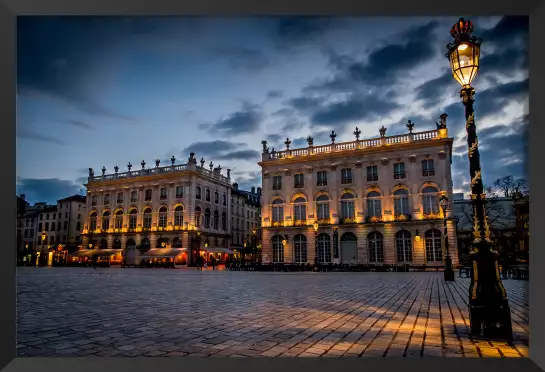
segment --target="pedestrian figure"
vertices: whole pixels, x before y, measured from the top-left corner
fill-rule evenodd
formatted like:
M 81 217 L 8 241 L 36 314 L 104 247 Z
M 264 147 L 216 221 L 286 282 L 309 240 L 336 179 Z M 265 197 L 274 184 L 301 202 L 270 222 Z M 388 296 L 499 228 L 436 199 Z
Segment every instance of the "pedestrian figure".
M 216 262 L 216 260 L 213 256 L 211 262 L 213 269 L 214 270 L 215 270 Z

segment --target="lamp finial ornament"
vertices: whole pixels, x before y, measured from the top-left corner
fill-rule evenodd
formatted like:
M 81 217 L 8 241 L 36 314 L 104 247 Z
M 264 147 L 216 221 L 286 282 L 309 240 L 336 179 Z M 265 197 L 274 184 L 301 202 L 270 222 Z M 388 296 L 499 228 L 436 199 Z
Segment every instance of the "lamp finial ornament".
M 356 140 L 360 140 L 359 139 L 361 132 L 358 127 L 356 127 L 354 133 L 353 131 L 354 136 L 355 134 Z
M 155 162 L 156 167 L 159 167 L 160 163 L 160 160 L 158 159 L 156 159 Z
M 307 138 L 308 147 L 309 146 L 313 146 L 313 137 L 311 137 L 310 134 Z
M 284 142 L 286 146 L 287 150 L 289 150 L 291 144 L 291 140 L 290 142 L 289 138 L 286 138 L 286 141 Z
M 114 168 L 114 172 L 117 174 L 119 169 L 120 168 L 116 165 Z
M 106 169 L 106 168 L 104 165 L 102 168 L 102 175 L 105 175 Z
M 174 165 L 176 158 L 173 156 L 175 155 L 173 155 L 170 160 L 171 160 L 172 167 L 173 165 L 174 167 Z
M 337 136 L 337 135 L 334 131 L 333 129 L 331 133 L 329 136 L 331 140 L 332 145 L 333 144 L 335 143 L 335 139 Z
M 412 133 L 413 129 L 415 125 L 415 123 L 410 120 L 408 120 L 408 122 L 406 125 L 407 129 L 408 127 L 409 133 Z
M 146 162 L 143 160 L 142 159 L 141 164 L 142 169 L 145 169 Z
M 128 162 L 127 166 L 129 173 L 131 171 L 132 165 L 130 162 Z
M 383 125 L 379 130 L 380 135 L 381 137 L 385 137 L 385 136 L 387 129 L 387 127 L 386 129 Z

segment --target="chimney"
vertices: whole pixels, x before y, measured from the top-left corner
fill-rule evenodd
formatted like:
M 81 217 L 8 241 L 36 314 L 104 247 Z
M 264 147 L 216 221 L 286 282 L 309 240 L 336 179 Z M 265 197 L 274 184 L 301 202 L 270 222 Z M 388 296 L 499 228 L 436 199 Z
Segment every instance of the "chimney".
M 255 187 L 252 187 L 251 189 L 251 193 L 254 194 L 255 194 Z
M 261 195 L 262 189 L 261 191 L 261 187 L 257 187 L 257 195 Z
M 238 190 L 238 183 L 234 183 L 233 186 L 235 190 Z

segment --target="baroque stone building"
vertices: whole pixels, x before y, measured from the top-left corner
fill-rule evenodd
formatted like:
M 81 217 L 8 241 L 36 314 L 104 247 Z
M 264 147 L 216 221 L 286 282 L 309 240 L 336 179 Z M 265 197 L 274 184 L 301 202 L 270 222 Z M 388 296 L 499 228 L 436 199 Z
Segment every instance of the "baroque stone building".
M 260 206 L 261 191 L 261 187 L 252 187 L 250 191 L 240 190 L 237 183 L 234 183 L 231 198 L 231 248 L 239 250 L 243 252 L 248 250 L 253 245 L 258 245 L 260 241 L 261 213 L 261 204 Z
M 356 140 L 351 142 L 335 143 L 336 134 L 331 132 L 331 144 L 315 145 L 309 136 L 307 148 L 291 149 L 289 139 L 285 141 L 286 151 L 271 151 L 263 140 L 262 167 L 262 194 L 263 262 L 365 264 L 389 264 L 406 263 L 442 266 L 446 254 L 443 233 L 443 215 L 439 204 L 440 196 L 445 195 L 450 199 L 447 209 L 449 250 L 453 263 L 457 264 L 456 234 L 451 212 L 452 199 L 451 155 L 453 139 L 448 137 L 445 114 L 435 130 L 413 133 L 414 123 L 408 122 L 409 133 L 395 136 L 386 136 L 386 128 L 382 127 L 378 138 L 361 140 L 358 128 L 354 132 Z
M 146 168 L 146 163 L 142 161 L 140 170 L 132 170 L 132 166 L 129 162 L 127 172 L 120 173 L 116 165 L 114 174 L 106 174 L 106 169 L 102 167 L 102 175 L 95 176 L 91 168 L 87 186 L 87 214 L 83 228 L 83 246 L 97 249 L 118 259 L 122 256 L 130 263 L 139 263 L 141 257 L 147 257 L 151 250 L 162 249 L 170 252 L 159 252 L 157 257 L 175 257 L 184 263 L 191 264 L 202 251 L 228 252 L 230 232 L 230 199 L 231 195 L 230 170 L 227 170 L 227 176 L 221 175 L 221 167 L 213 168 L 213 162 L 206 169 L 204 159 L 197 165 L 196 155 L 192 152 L 186 164 L 176 165 L 173 156 L 170 165 L 160 166 L 159 159 L 155 163 L 155 168 Z

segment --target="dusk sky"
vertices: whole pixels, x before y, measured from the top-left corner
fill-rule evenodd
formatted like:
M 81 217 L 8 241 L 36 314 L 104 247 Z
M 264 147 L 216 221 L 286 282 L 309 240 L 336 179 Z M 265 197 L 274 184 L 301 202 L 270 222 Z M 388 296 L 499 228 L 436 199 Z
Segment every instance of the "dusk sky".
M 337 142 L 352 141 L 354 128 L 359 127 L 364 138 L 377 137 L 381 126 L 388 127 L 387 135 L 406 133 L 407 119 L 416 122 L 415 131 L 433 130 L 442 112 L 448 114 L 449 135 L 455 138 L 452 169 L 455 192 L 469 192 L 469 176 L 463 105 L 459 97 L 460 87 L 451 74 L 445 46 L 451 39 L 449 30 L 458 17 L 420 18 L 335 17 L 331 18 L 292 17 L 213 18 L 164 17 L 18 17 L 17 53 L 17 192 L 26 194 L 27 201 L 55 203 L 57 199 L 81 192 L 91 166 L 98 175 L 103 165 L 110 174 L 116 164 L 125 172 L 129 161 L 139 170 L 141 159 L 153 167 L 156 158 L 165 166 L 172 155 L 185 164 L 190 152 L 225 169 L 231 168 L 233 181 L 246 189 L 261 184 L 260 166 L 261 140 L 278 150 L 285 150 L 284 140 L 289 137 L 294 148 L 307 146 L 305 138 L 311 133 L 316 145 L 329 143 L 328 132 L 337 131 Z M 481 69 L 474 82 L 476 119 L 485 185 L 507 175 L 527 178 L 528 78 L 528 17 L 473 17 L 476 36 L 482 36 Z

